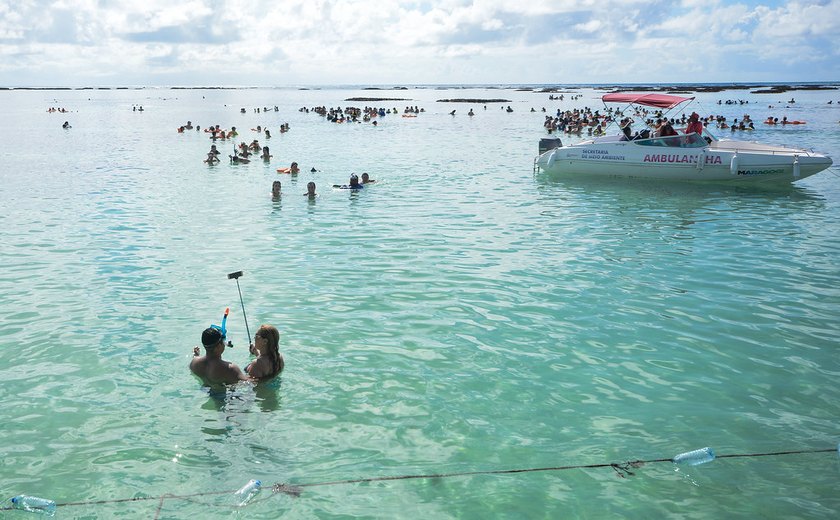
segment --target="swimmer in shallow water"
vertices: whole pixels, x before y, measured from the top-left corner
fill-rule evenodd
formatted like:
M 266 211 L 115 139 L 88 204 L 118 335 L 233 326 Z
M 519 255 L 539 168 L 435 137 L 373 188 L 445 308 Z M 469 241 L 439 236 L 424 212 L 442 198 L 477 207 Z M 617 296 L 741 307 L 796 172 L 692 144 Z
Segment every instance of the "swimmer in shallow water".
M 370 177 L 368 173 L 363 173 L 361 177 L 361 182 L 362 184 L 366 184 L 375 183 L 376 181 L 377 180 L 370 179 Z
M 307 193 L 304 194 L 304 196 L 308 196 L 311 200 L 318 196 L 317 195 L 315 191 L 316 190 L 316 186 L 314 182 L 310 181 L 307 185 Z
M 355 174 L 351 174 L 348 185 L 333 185 L 333 188 L 346 189 L 357 190 L 365 187 L 359 182 L 359 177 Z
M 255 360 L 248 364 L 245 369 L 246 373 L 255 379 L 263 381 L 270 379 L 278 375 L 284 369 L 284 360 L 282 355 L 279 351 L 279 332 L 274 326 L 263 324 L 254 335 L 254 343 L 249 346 L 249 350 L 253 355 L 257 356 Z
M 226 347 L 225 338 L 218 329 L 211 327 L 204 330 L 202 334 L 202 344 L 205 350 L 205 355 L 201 357 L 199 347 L 194 347 L 194 356 L 189 365 L 191 372 L 200 378 L 205 386 L 219 386 L 249 380 L 248 376 L 234 363 L 223 360 L 222 355 Z
M 274 181 L 272 184 L 272 192 L 271 190 L 272 199 L 275 200 L 279 199 L 281 194 L 281 182 L 279 181 Z

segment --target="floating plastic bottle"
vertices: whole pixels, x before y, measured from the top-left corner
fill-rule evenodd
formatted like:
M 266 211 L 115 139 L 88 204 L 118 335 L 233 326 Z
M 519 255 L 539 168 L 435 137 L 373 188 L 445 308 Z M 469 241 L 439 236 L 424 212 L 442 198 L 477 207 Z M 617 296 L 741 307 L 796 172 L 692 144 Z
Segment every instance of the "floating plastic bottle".
M 10 500 L 14 508 L 29 512 L 45 514 L 49 516 L 54 516 L 56 509 L 56 503 L 52 500 L 36 497 L 24 495 L 17 495 Z
M 258 494 L 261 488 L 261 481 L 259 480 L 252 479 L 235 493 L 236 498 L 240 507 L 245 506 L 252 498 Z
M 715 455 L 712 449 L 707 447 L 683 453 L 676 455 L 672 460 L 673 463 L 678 464 L 685 464 L 694 466 L 713 461 L 715 457 Z

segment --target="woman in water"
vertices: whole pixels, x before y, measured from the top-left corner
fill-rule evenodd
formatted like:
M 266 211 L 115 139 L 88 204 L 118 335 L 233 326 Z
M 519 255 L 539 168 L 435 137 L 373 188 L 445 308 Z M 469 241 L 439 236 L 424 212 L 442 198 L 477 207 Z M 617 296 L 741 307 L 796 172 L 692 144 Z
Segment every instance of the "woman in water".
M 245 367 L 245 372 L 251 377 L 258 380 L 267 380 L 272 378 L 279 374 L 284 368 L 284 360 L 282 355 L 279 351 L 279 332 L 274 326 L 263 324 L 257 331 L 254 336 L 254 344 L 250 345 L 249 349 L 252 354 L 258 357 Z

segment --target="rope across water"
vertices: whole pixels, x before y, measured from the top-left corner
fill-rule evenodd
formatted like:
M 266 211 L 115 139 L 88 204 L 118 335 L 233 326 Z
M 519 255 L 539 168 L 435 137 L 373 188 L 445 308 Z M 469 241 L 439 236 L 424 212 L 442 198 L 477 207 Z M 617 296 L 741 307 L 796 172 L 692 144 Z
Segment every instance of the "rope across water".
M 539 467 L 422 474 L 410 474 L 359 478 L 295 484 L 277 483 L 268 488 L 274 494 L 280 493 L 295 497 L 300 496 L 305 488 L 328 486 L 349 485 L 362 483 L 406 480 L 454 478 L 481 475 L 509 475 L 525 473 L 607 468 L 613 469 L 620 478 L 636 475 L 632 470 L 648 464 L 674 462 L 672 458 L 660 458 L 658 459 L 636 460 L 621 462 Z M 185 494 L 167 494 L 156 496 L 110 499 L 56 503 L 57 507 L 87 506 L 146 501 L 158 501 L 155 518 L 159 518 L 165 500 L 180 500 L 194 502 L 197 497 L 231 495 L 237 490 L 224 490 L 220 491 L 208 491 Z M 804 454 L 829 453 L 838 453 L 837 447 L 828 449 L 794 450 L 771 452 L 717 455 L 716 459 L 723 459 L 769 457 Z M 14 509 L 5 505 L 0 511 Z M 254 502 L 266 500 L 271 496 L 254 501 Z

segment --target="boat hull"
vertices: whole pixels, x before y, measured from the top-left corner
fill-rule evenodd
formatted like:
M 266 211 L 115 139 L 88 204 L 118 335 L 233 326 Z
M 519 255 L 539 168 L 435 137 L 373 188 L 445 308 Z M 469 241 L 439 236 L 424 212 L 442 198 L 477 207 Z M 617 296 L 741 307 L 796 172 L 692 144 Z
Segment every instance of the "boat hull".
M 668 180 L 763 183 L 768 182 L 794 182 L 820 172 L 833 165 L 830 157 L 805 150 L 733 141 L 716 141 L 710 146 L 699 148 L 687 148 L 640 145 L 633 141 L 605 142 L 592 141 L 550 150 L 540 155 L 536 162 L 539 168 L 549 174 L 600 177 L 635 177 Z

